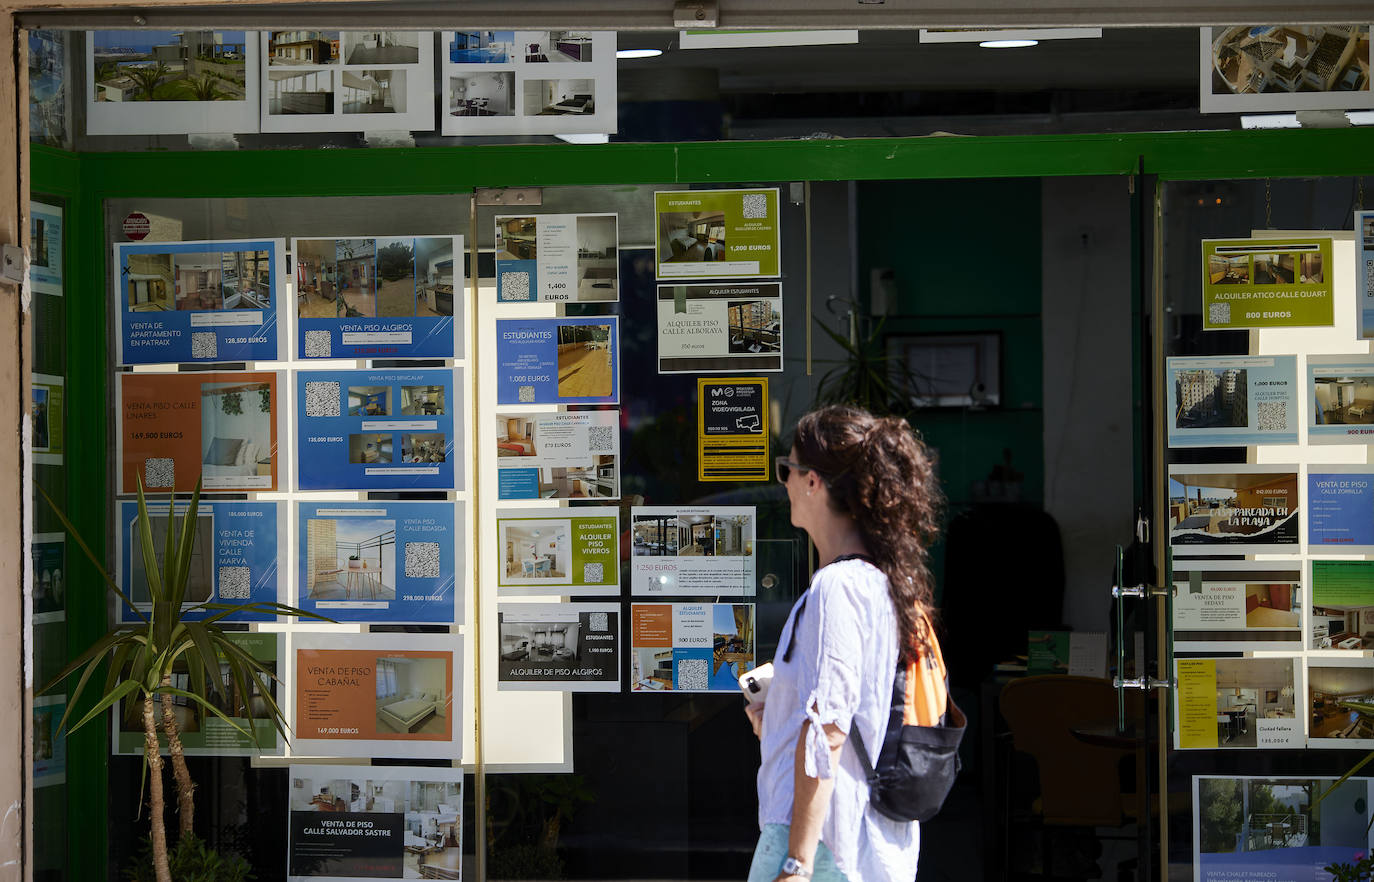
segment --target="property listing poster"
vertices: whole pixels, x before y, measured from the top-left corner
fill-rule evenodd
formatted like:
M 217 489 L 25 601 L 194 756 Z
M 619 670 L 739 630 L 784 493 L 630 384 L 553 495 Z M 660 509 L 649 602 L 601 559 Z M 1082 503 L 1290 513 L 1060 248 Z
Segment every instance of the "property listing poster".
M 30 429 L 30 446 L 32 461 L 37 464 L 58 465 L 63 463 L 65 421 L 64 416 L 65 381 L 63 377 L 34 372 L 31 376 Z
M 1323 444 L 1374 443 L 1374 356 L 1364 355 L 1332 356 L 1308 355 L 1306 383 L 1308 422 L 1306 432 L 1308 444 Z
M 633 596 L 753 596 L 755 592 L 755 560 L 756 508 L 751 506 L 674 507 L 670 506 L 636 506 L 631 509 L 631 580 Z
M 417 767 L 292 764 L 289 768 L 289 882 L 354 882 L 359 879 L 418 878 L 457 880 L 462 877 L 463 769 L 439 766 Z
M 1374 799 L 1370 778 L 1350 778 L 1338 784 L 1336 778 L 1217 776 L 1193 776 L 1193 882 L 1303 882 L 1331 878 L 1325 869 L 1334 863 L 1356 864 L 1374 848 L 1370 825 L 1370 806 Z
M 498 688 L 504 690 L 587 692 L 620 692 L 620 603 L 608 603 L 501 603 L 497 613 L 500 658 L 497 667 Z
M 672 691 L 683 692 L 738 692 L 738 677 L 755 667 L 755 605 L 751 603 L 637 603 L 631 605 L 631 648 L 630 675 L 632 692 Z
M 62 207 L 31 200 L 29 204 L 30 218 L 30 249 L 28 271 L 31 290 L 35 293 L 63 296 L 64 213 Z
M 70 150 L 72 134 L 71 118 L 72 60 L 70 47 L 74 39 L 66 30 L 30 29 L 28 33 L 29 124 L 31 142 Z
M 759 190 L 731 189 L 655 192 L 656 267 L 658 279 L 732 279 L 777 277 L 781 274 L 779 189 L 772 188 Z
M 1220 330 L 1241 328 L 1328 327 L 1334 324 L 1334 288 L 1332 280 L 1332 246 L 1330 237 L 1311 237 L 1295 240 L 1273 239 L 1202 240 L 1204 330 Z
M 614 507 L 580 507 L 568 509 L 510 509 L 496 511 L 499 556 L 498 591 L 508 595 L 555 593 L 565 595 L 618 595 L 620 550 L 619 508 Z
M 434 127 L 434 84 L 433 33 L 426 31 L 290 31 L 263 31 L 251 36 L 260 41 L 261 67 L 260 130 L 265 133 L 326 132 L 397 132 L 432 131 Z
M 372 500 L 367 502 L 297 502 L 297 539 L 298 559 L 295 606 L 337 621 L 398 624 L 451 624 L 460 620 L 462 597 L 457 576 L 462 570 L 463 505 L 450 502 Z
M 1357 657 L 1309 656 L 1307 670 L 1307 696 L 1311 719 L 1307 747 L 1374 750 L 1374 659 L 1361 654 Z
M 1173 568 L 1173 639 L 1175 652 L 1280 650 L 1301 648 L 1301 619 L 1303 598 L 1301 566 L 1296 562 L 1195 561 L 1180 558 Z
M 277 439 L 284 436 L 285 421 L 278 404 L 279 372 L 141 372 L 119 374 L 116 434 L 120 466 L 118 493 L 135 494 L 139 479 L 147 491 L 191 492 L 200 478 L 206 491 L 252 490 L 277 491 L 282 472 Z
M 456 235 L 293 238 L 292 242 L 297 319 L 295 348 L 299 358 L 462 358 L 464 354 L 465 289 L 464 236 Z
M 724 378 L 699 378 L 697 384 L 698 406 L 698 480 L 705 482 L 768 481 L 773 480 L 773 465 L 769 458 L 769 398 L 768 379 L 764 377 L 728 377 Z
M 280 704 L 282 697 L 278 682 L 265 675 L 257 674 L 258 682 L 247 684 L 247 695 L 232 684 L 227 663 L 221 655 L 219 671 L 228 689 L 211 695 L 209 699 L 233 724 L 210 712 L 189 698 L 174 696 L 174 711 L 184 752 L 192 756 L 235 756 L 278 752 L 281 737 L 269 717 L 270 701 Z M 143 755 L 145 738 L 141 707 L 126 701 L 111 709 L 113 750 L 116 755 Z M 283 634 L 235 632 L 228 639 L 279 678 Z M 189 675 L 183 662 L 177 662 L 172 675 L 172 686 L 185 690 L 189 684 Z M 164 740 L 163 753 L 168 752 Z
M 503 303 L 528 302 L 616 302 L 619 298 L 617 214 L 598 214 L 560 214 L 501 216 L 495 218 L 497 301 Z
M 303 371 L 296 373 L 297 483 L 300 490 L 377 490 L 456 489 L 463 471 L 455 466 L 462 459 L 462 436 L 455 429 L 454 413 L 460 412 L 461 369 L 423 369 L 419 368 L 340 371 Z
M 1308 544 L 1310 552 L 1374 553 L 1374 466 L 1322 465 L 1311 465 L 1308 475 Z
M 537 499 L 617 499 L 620 495 L 620 411 L 616 409 L 551 413 L 499 414 L 495 416 L 498 500 Z
M 119 365 L 167 363 L 264 361 L 284 358 L 284 335 L 280 335 L 277 310 L 285 269 L 285 240 L 281 239 L 114 243 L 114 264 L 117 270 L 114 295 L 119 321 Z
M 1309 648 L 1360 651 L 1374 649 L 1374 560 L 1318 560 L 1311 561 L 1311 616 Z
M 497 405 L 550 404 L 566 405 L 587 404 L 616 404 L 619 400 L 619 325 L 617 316 L 497 319 Z
M 460 759 L 461 673 L 454 660 L 463 658 L 460 635 L 407 634 L 296 634 L 292 682 L 294 690 L 293 747 L 298 754 L 328 756 Z
M 1374 339 L 1374 211 L 1356 211 L 1354 220 L 1356 257 L 1357 262 L 1356 281 L 1356 323 L 1358 339 L 1363 340 Z
M 706 373 L 783 370 L 781 283 L 769 282 L 658 286 L 657 306 L 658 373 Z
M 65 621 L 66 577 L 65 534 L 60 532 L 33 534 L 30 546 L 32 565 L 32 620 L 35 625 L 58 623 Z M 46 682 L 46 678 L 38 677 L 39 681 Z
M 1303 718 L 1298 715 L 1297 680 L 1298 657 L 1236 658 L 1176 658 L 1175 749 L 1221 748 L 1236 749 L 1302 748 L 1306 746 L 1303 737 Z
M 1300 494 L 1297 467 L 1292 465 L 1219 465 L 1173 465 L 1169 467 L 1169 505 L 1170 545 L 1176 555 L 1279 553 L 1299 552 L 1299 524 Z
M 613 31 L 558 30 L 442 31 L 442 135 L 611 134 L 617 132 L 617 34 Z
M 1296 356 L 1172 358 L 1167 359 L 1168 445 L 1175 448 L 1192 447 L 1241 446 L 1255 444 L 1294 444 L 1298 442 L 1297 408 L 1298 391 Z
M 36 695 L 32 700 L 33 732 L 33 770 L 32 786 L 36 789 L 65 783 L 66 736 L 65 731 L 60 731 L 59 726 L 66 711 L 67 700 L 65 695 Z
M 200 608 L 204 604 L 276 604 L 279 600 L 278 584 L 284 571 L 283 560 L 287 546 L 285 512 L 280 502 L 224 501 L 203 497 L 198 504 L 193 532 L 196 552 L 190 562 L 182 617 L 186 620 L 200 620 L 223 611 Z M 137 523 L 138 507 L 136 500 L 127 499 L 118 501 L 118 540 L 116 564 L 120 586 L 138 608 L 139 614 L 122 602 L 118 605 L 121 623 L 141 622 L 153 607 Z M 169 503 L 153 499 L 147 504 L 155 555 L 160 562 L 164 555 L 169 514 Z M 276 621 L 277 615 L 268 608 L 235 613 L 219 621 Z M 176 528 L 179 532 L 190 507 L 184 501 L 177 504 L 175 512 Z

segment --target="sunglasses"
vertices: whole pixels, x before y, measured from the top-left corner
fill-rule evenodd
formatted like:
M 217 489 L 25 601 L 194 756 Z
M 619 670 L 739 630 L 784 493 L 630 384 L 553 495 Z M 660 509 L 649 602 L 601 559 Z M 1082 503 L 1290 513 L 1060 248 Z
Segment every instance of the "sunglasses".
M 801 474 L 818 471 L 791 460 L 784 456 L 779 456 L 775 458 L 775 472 L 778 483 L 786 484 L 790 478 L 791 472 L 794 470 Z

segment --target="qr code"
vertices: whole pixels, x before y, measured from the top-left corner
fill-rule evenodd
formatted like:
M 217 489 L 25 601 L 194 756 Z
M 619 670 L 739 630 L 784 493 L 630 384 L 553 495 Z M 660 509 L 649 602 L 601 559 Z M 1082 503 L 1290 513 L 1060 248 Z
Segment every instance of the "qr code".
M 760 193 L 743 195 L 742 217 L 746 219 L 765 219 L 767 215 L 767 200 L 765 194 Z
M 336 381 L 307 381 L 305 385 L 306 413 L 307 417 L 337 417 L 341 415 L 341 384 Z
M 217 332 L 192 332 L 191 337 L 191 353 L 193 359 L 212 359 L 218 357 L 217 348 Z
M 522 271 L 502 272 L 499 285 L 500 301 L 530 301 L 530 273 Z
M 220 566 L 219 571 L 219 595 L 221 599 L 232 600 L 248 600 L 251 595 L 251 583 L 250 568 L 246 566 Z
M 175 482 L 174 459 L 170 458 L 146 458 L 144 465 L 144 486 L 150 488 L 166 488 L 173 487 Z
M 306 330 L 305 335 L 305 357 L 314 358 L 331 357 L 332 353 L 331 336 L 328 330 Z
M 588 630 L 594 632 L 604 632 L 609 630 L 608 612 L 596 612 L 588 614 Z
M 1231 304 L 1223 302 L 1209 304 L 1208 309 L 1208 323 L 1212 325 L 1223 325 L 1231 323 Z
M 1257 404 L 1258 429 L 1262 431 L 1286 431 L 1288 427 L 1288 401 L 1274 401 L 1272 402 L 1261 402 Z
M 614 436 L 615 426 L 593 426 L 589 428 L 588 450 L 594 452 L 612 452 L 614 444 Z
M 435 542 L 406 542 L 405 547 L 405 574 L 407 578 L 438 578 L 440 574 L 440 544 Z
M 598 562 L 596 563 L 583 563 L 583 583 L 591 585 L 600 584 L 604 578 L 604 567 L 603 563 Z
M 683 659 L 678 662 L 676 688 L 685 691 L 703 691 L 709 689 L 709 661 L 705 659 Z
M 520 385 L 518 388 L 518 401 L 521 403 L 532 403 L 536 401 L 535 388 L 533 385 Z

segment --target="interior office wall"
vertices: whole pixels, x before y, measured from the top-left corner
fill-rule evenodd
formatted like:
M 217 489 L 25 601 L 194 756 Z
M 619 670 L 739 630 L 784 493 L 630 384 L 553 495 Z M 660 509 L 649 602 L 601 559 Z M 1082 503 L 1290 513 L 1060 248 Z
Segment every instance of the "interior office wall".
M 1127 179 L 1119 176 L 1044 178 L 1042 185 L 1044 438 L 1044 505 L 1059 524 L 1064 550 L 1066 580 L 1063 618 L 1074 629 L 1107 631 L 1115 544 L 1129 544 L 1133 528 L 1133 485 L 1131 317 L 1132 296 L 1131 211 Z

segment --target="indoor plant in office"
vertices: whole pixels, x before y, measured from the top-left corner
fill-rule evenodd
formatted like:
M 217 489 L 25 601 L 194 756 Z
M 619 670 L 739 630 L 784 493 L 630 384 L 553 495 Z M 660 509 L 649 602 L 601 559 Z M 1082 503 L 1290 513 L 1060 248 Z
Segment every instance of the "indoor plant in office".
M 161 703 L 161 731 L 166 741 L 176 784 L 179 830 L 176 858 L 217 880 L 244 878 L 248 868 L 241 858 L 223 859 L 193 839 L 194 785 L 187 768 L 174 709 L 174 699 L 181 697 L 259 744 L 255 715 L 263 716 L 286 738 L 285 717 L 271 694 L 271 682 L 280 682 L 275 673 L 234 643 L 220 624 L 241 613 L 264 613 L 324 619 L 318 615 L 276 602 L 184 604 L 197 532 L 195 528 L 201 487 L 199 479 L 177 527 L 175 496 L 170 494 L 164 552 L 159 560 L 141 479 L 138 484 L 138 514 L 135 525 L 151 602 L 146 615 L 119 586 L 42 486 L 35 485 L 107 586 L 141 621 L 134 625 L 115 625 L 72 661 L 43 691 L 55 690 L 72 677 L 77 677 L 59 728 L 65 728 L 87 687 L 96 680 L 99 667 L 109 663 L 94 704 L 66 730 L 71 733 L 123 702 L 127 713 L 141 716 L 145 738 L 144 757 L 149 796 L 151 856 L 156 882 L 171 882 L 168 844 L 164 820 L 163 763 L 155 705 Z M 235 689 L 240 696 L 261 695 L 265 711 L 255 711 L 253 700 L 243 700 L 248 726 L 224 713 L 212 699 L 225 702 Z M 185 667 L 187 689 L 173 687 L 173 671 Z

